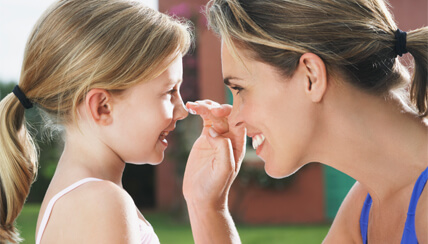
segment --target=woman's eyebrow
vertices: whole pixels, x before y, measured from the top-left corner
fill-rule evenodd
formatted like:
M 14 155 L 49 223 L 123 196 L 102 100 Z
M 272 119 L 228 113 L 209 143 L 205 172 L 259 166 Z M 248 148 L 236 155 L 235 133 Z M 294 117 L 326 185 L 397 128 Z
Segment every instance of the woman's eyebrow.
M 232 80 L 243 80 L 241 79 L 236 77 L 228 76 L 224 78 L 224 83 L 226 86 L 230 86 L 233 84 L 229 81 Z

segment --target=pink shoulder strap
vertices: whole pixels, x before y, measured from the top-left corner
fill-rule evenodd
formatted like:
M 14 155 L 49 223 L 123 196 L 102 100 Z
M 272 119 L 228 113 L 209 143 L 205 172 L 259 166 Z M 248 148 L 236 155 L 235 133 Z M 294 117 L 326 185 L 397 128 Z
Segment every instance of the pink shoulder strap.
M 92 181 L 102 181 L 101 179 L 93 178 L 87 178 L 80 180 L 69 186 L 58 193 L 50 200 L 46 209 L 43 216 L 36 238 L 36 244 L 40 244 L 41 239 L 45 230 L 47 224 L 49 220 L 53 207 L 57 200 L 69 192 L 83 184 Z

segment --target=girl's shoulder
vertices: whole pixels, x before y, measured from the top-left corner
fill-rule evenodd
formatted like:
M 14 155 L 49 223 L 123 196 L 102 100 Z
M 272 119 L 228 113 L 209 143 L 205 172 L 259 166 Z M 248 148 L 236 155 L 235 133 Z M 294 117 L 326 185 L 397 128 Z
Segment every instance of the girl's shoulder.
M 99 211 L 106 210 L 110 210 L 116 212 L 122 209 L 129 210 L 127 209 L 132 209 L 132 213 L 134 213 L 136 208 L 132 198 L 123 188 L 114 183 L 110 181 L 103 180 L 101 181 L 93 181 L 83 184 L 74 190 L 70 192 L 66 195 L 64 200 L 68 202 L 68 204 L 74 206 L 79 205 L 90 210 L 95 206 Z
M 367 189 L 364 187 L 357 181 L 348 193 L 341 205 L 338 211 L 331 227 L 323 243 L 361 243 L 362 241 L 359 222 L 361 214 L 365 199 L 368 193 Z
M 135 205 L 129 194 L 122 188 L 110 181 L 92 181 L 86 183 L 67 193 L 56 202 L 52 212 L 45 232 L 46 238 L 57 240 L 61 238 L 61 243 L 79 243 L 83 241 L 87 243 L 133 243 L 132 240 L 138 240 L 138 217 Z M 56 235 L 61 232 L 61 236 Z
M 83 184 L 78 187 L 72 191 L 63 196 L 69 198 L 68 201 L 77 202 L 82 201 L 88 203 L 88 201 L 101 200 L 106 201 L 105 206 L 109 206 L 109 203 L 113 203 L 122 204 L 127 202 L 127 201 L 132 199 L 126 191 L 122 188 L 116 184 L 110 181 L 104 180 L 99 180 L 95 181 L 90 181 Z

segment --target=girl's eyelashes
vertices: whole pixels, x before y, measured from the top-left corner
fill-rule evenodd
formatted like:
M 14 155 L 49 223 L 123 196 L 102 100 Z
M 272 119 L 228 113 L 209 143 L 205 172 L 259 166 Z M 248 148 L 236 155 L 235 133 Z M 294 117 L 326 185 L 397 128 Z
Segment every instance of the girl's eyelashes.
M 236 93 L 238 94 L 244 89 L 242 87 L 236 86 L 231 86 L 230 88 L 238 92 Z
M 175 88 L 172 89 L 167 92 L 167 93 L 171 95 L 172 95 L 177 92 L 177 89 Z

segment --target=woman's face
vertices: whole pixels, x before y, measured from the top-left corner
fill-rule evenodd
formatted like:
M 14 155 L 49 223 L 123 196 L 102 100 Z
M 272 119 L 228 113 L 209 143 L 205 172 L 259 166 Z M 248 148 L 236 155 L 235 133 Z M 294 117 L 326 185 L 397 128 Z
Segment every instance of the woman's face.
M 122 160 L 129 163 L 145 163 L 156 164 L 162 162 L 164 155 L 164 151 L 168 145 L 166 137 L 175 127 L 176 121 L 183 119 L 188 115 L 180 95 L 179 90 L 182 80 L 182 57 L 180 54 L 161 75 L 150 81 L 138 84 L 126 90 L 120 96 L 112 108 L 113 122 L 111 129 L 112 133 L 109 139 L 109 143 L 114 151 L 119 155 Z
M 237 53 L 241 59 L 233 57 L 227 46 L 222 44 L 222 67 L 225 84 L 229 86 L 233 94 L 233 110 L 229 119 L 232 124 L 244 123 L 247 129 L 248 136 L 252 138 L 257 155 L 264 160 L 266 172 L 272 177 L 279 178 L 292 174 L 307 162 L 307 153 L 315 123 L 312 119 L 313 106 L 305 92 L 306 78 L 300 70 L 299 66 L 291 78 L 286 78 L 282 75 L 272 66 L 252 59 L 249 51 L 237 48 Z

